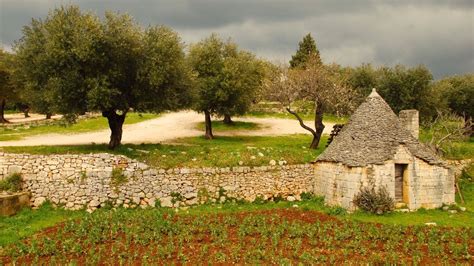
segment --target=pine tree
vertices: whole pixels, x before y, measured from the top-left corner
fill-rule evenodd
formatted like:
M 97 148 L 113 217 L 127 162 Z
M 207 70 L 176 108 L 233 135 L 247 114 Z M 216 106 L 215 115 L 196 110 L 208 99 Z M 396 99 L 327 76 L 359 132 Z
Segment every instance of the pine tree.
M 323 63 L 321 61 L 319 52 L 316 46 L 315 40 L 312 37 L 310 33 L 308 33 L 303 39 L 303 40 L 299 42 L 299 47 L 295 55 L 293 55 L 291 61 L 290 59 L 290 64 L 291 68 L 293 68 L 304 67 L 304 66 L 308 60 L 309 56 L 314 56 L 317 60 L 319 63 Z

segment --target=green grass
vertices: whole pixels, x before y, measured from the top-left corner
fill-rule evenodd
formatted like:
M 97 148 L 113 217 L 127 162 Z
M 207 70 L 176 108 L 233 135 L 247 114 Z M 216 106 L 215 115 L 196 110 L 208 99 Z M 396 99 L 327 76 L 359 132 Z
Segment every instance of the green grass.
M 295 116 L 292 115 L 287 112 L 278 113 L 274 112 L 262 112 L 255 111 L 247 113 L 243 116 L 246 117 L 268 118 L 296 119 Z M 324 122 L 331 123 L 345 123 L 348 121 L 348 117 L 343 117 L 345 116 L 340 117 L 330 114 L 325 114 L 323 117 L 323 124 Z M 302 113 L 300 114 L 299 114 L 302 119 L 306 121 L 313 121 L 314 119 L 314 114 Z
M 340 264 L 350 262 L 369 264 L 421 264 L 426 263 L 455 264 L 470 263 L 474 232 L 468 228 L 414 227 L 379 225 L 349 221 L 341 221 L 319 213 L 290 209 L 267 212 L 230 213 L 223 215 L 207 213 L 203 216 L 157 209 L 149 210 L 132 210 L 119 209 L 115 211 L 99 211 L 75 221 L 69 220 L 62 226 L 5 248 L 4 253 L 7 257 L 0 258 L 6 264 L 37 264 L 41 262 L 51 264 L 84 264 L 88 265 L 107 264 L 161 264 L 165 263 L 202 264 L 230 263 L 249 264 Z
M 214 132 L 232 131 L 251 130 L 256 130 L 261 129 L 261 125 L 256 123 L 251 122 L 235 121 L 231 124 L 226 124 L 222 122 L 224 121 L 212 121 L 212 128 Z M 201 122 L 197 124 L 196 129 L 201 130 L 205 130 L 205 122 Z
M 449 147 L 445 147 L 446 152 L 444 155 L 445 158 L 454 160 L 467 159 L 474 159 L 474 137 L 470 137 L 468 140 L 464 141 L 459 141 L 452 143 Z
M 27 208 L 22 209 L 21 211 L 14 216 L 10 217 L 0 217 L 0 247 L 4 246 L 7 244 L 14 243 L 25 237 L 32 235 L 41 230 L 69 219 L 76 219 L 87 214 L 85 211 L 70 211 L 59 208 L 53 208 L 49 203 L 42 205 L 39 209 L 35 210 Z
M 444 158 L 453 160 L 468 159 L 474 159 L 474 137 L 463 137 L 456 134 L 450 136 L 447 141 L 443 141 L 439 147 L 442 153 Z M 434 135 L 435 142 L 447 136 L 449 136 L 447 132 L 456 132 L 459 127 L 463 125 L 463 122 L 457 121 L 443 121 L 442 123 L 438 123 L 428 128 L 426 127 L 420 127 L 420 135 L 419 137 L 420 141 L 429 144 L 432 140 Z
M 238 166 L 240 161 L 246 166 L 268 165 L 271 160 L 279 161 L 284 160 L 289 164 L 294 164 L 312 162 L 324 149 L 328 137 L 323 136 L 318 149 L 314 150 L 307 148 L 311 142 L 312 135 L 296 134 L 292 135 L 266 137 L 258 136 L 236 136 L 232 137 L 218 136 L 212 140 L 207 140 L 202 137 L 194 137 L 179 139 L 169 144 L 149 144 L 133 145 L 129 144 L 123 145 L 113 151 L 108 150 L 106 145 L 51 146 L 11 147 L 1 147 L 1 151 L 15 153 L 46 154 L 98 153 L 109 152 L 116 154 L 122 154 L 142 161 L 152 166 L 164 168 L 185 167 L 227 167 Z
M 405 213 L 394 212 L 382 215 L 378 215 L 361 212 L 356 212 L 352 214 L 348 214 L 340 208 L 329 207 L 324 205 L 323 199 L 319 197 L 315 197 L 298 202 L 289 202 L 285 201 L 256 203 L 239 203 L 209 204 L 194 206 L 185 211 L 180 211 L 181 214 L 200 216 L 212 214 L 221 214 L 225 215 L 234 213 L 260 211 L 292 208 L 296 204 L 298 209 L 308 211 L 306 210 L 317 211 L 338 217 L 341 220 L 377 223 L 388 225 L 395 225 L 410 226 L 423 225 L 428 222 L 435 222 L 438 226 L 455 227 L 465 227 L 474 228 L 474 184 L 472 183 L 468 186 L 463 186 L 463 191 L 468 209 L 466 212 L 460 212 L 453 214 L 438 209 L 432 210 L 426 210 L 422 209 L 415 212 Z M 59 208 L 52 208 L 50 204 L 45 204 L 37 210 L 26 208 L 16 215 L 11 217 L 0 217 L 0 246 L 17 242 L 22 238 L 30 236 L 43 229 L 64 221 L 75 219 L 82 219 L 90 216 L 84 211 L 69 211 Z M 114 212 L 107 209 L 99 209 L 100 212 Z M 135 212 L 131 210 L 128 212 Z
M 62 120 L 51 122 L 54 124 L 24 125 L 19 125 L 14 128 L 0 127 L 0 141 L 20 140 L 24 137 L 33 135 L 57 133 L 64 134 L 70 134 L 87 132 L 108 129 L 108 123 L 106 118 L 100 116 L 80 120 L 76 123 L 69 125 Z M 147 113 L 146 114 L 132 113 L 128 113 L 124 124 L 133 124 L 137 123 L 158 117 L 160 115 Z
M 460 185 L 463 196 L 465 203 L 459 205 L 465 207 L 469 210 L 474 211 L 474 163 L 472 163 L 467 167 L 465 168 L 461 176 L 458 180 L 458 184 Z M 461 200 L 457 192 L 456 195 L 456 200 L 457 202 L 461 202 Z
M 14 114 L 21 113 L 19 110 L 4 110 L 4 114 Z

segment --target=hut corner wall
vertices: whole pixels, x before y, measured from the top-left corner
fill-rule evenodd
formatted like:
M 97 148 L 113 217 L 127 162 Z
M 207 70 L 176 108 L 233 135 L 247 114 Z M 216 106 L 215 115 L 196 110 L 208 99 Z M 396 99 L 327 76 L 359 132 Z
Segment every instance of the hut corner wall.
M 444 204 L 451 204 L 455 202 L 454 177 L 453 172 L 448 168 L 441 166 L 431 165 L 415 157 L 404 147 L 400 146 L 397 150 L 393 159 L 387 161 L 382 165 L 371 165 L 364 167 L 348 167 L 340 163 L 326 162 L 317 162 L 315 165 L 315 176 L 313 184 L 313 192 L 317 195 L 325 197 L 325 203 L 332 206 L 338 205 L 350 210 L 354 210 L 353 198 L 360 190 L 362 186 L 374 185 L 376 188 L 385 187 L 392 198 L 395 198 L 395 164 L 406 164 L 406 172 L 404 175 L 404 201 L 409 209 L 417 209 L 422 207 L 427 209 L 440 207 Z
M 353 203 L 354 195 L 358 193 L 360 189 L 362 180 L 367 176 L 366 169 L 365 167 L 347 167 L 340 163 L 324 162 L 317 162 L 315 165 L 315 176 L 313 186 L 314 194 L 320 196 L 324 196 L 326 204 L 332 206 L 341 206 L 347 209 L 352 210 L 356 209 Z

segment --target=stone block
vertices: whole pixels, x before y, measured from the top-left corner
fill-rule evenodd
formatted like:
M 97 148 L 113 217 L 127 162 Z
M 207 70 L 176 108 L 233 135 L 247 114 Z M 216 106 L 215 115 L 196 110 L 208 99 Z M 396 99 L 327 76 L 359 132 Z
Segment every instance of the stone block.
M 22 166 L 16 165 L 11 165 L 8 168 L 8 170 L 7 174 L 10 175 L 17 173 L 21 173 L 22 169 Z

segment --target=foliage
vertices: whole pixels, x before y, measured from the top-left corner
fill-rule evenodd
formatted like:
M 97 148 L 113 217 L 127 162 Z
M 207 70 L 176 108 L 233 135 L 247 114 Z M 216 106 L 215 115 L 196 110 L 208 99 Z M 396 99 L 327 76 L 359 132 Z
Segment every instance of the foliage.
M 463 117 L 466 124 L 465 126 L 471 136 L 474 134 L 474 127 L 472 124 L 474 117 L 474 74 L 465 74 L 467 75 L 449 77 L 438 81 L 433 84 L 433 90 L 439 94 L 438 98 L 441 98 L 441 101 L 448 106 L 450 110 L 459 116 Z
M 117 187 L 128 182 L 128 178 L 124 175 L 123 170 L 122 168 L 113 168 L 111 174 L 111 184 L 116 187 Z
M 88 214 L 84 211 L 69 211 L 58 208 L 54 208 L 51 203 L 46 202 L 37 209 L 33 210 L 29 208 L 22 208 L 16 215 L 9 217 L 0 217 L 0 247 L 4 247 L 8 244 L 17 242 L 23 238 L 31 235 L 43 229 L 64 221 L 69 219 L 73 220 Z
M 174 204 L 184 201 L 184 199 L 185 199 L 183 195 L 182 195 L 178 192 L 173 192 L 169 195 L 172 197 L 171 202 L 173 204 Z
M 438 114 L 434 120 L 426 124 L 424 129 L 423 138 L 428 145 L 434 150 L 440 154 L 445 156 L 449 156 L 457 153 L 459 143 L 466 143 L 465 148 L 468 148 L 469 131 L 470 131 L 472 121 L 465 121 L 464 118 L 451 113 L 444 113 L 438 112 Z
M 384 225 L 343 220 L 317 212 L 292 209 L 276 209 L 265 211 L 267 204 L 255 205 L 261 211 L 236 211 L 216 210 L 215 206 L 205 212 L 191 209 L 185 212 L 176 212 L 166 209 L 130 210 L 119 208 L 115 211 L 102 209 L 76 220 L 67 220 L 62 225 L 4 248 L 4 255 L 1 259 L 3 264 L 44 261 L 55 262 L 59 264 L 75 263 L 80 261 L 86 264 L 106 264 L 119 262 L 123 264 L 159 264 L 171 261 L 194 264 L 209 263 L 270 264 L 288 262 L 314 264 L 324 263 L 337 264 L 355 260 L 360 263 L 375 264 L 385 263 L 440 262 L 447 264 L 468 263 L 471 258 L 473 231 L 468 228 Z M 233 205 L 241 208 L 246 205 Z
M 353 89 L 347 86 L 343 75 L 341 75 L 338 67 L 333 65 L 329 66 L 325 66 L 318 63 L 317 58 L 309 58 L 307 63 L 304 69 L 300 68 L 290 69 L 283 67 L 273 73 L 273 78 L 265 85 L 268 87 L 267 93 L 272 100 L 277 100 L 285 106 L 287 111 L 296 117 L 303 128 L 307 130 L 314 136 L 310 148 L 317 148 L 324 128 L 323 120 L 324 114 L 331 110 L 340 114 L 346 114 L 350 112 L 354 106 L 356 95 Z M 293 104 L 298 101 L 311 102 L 314 107 L 314 121 L 315 127 L 314 129 L 306 125 L 296 110 L 291 109 Z
M 347 85 L 353 88 L 359 93 L 360 97 L 359 102 L 363 100 L 370 92 L 372 88 L 376 88 L 379 93 L 396 113 L 402 110 L 409 109 L 416 109 L 420 111 L 420 117 L 423 122 L 429 121 L 436 116 L 437 111 L 446 111 L 446 104 L 439 89 L 432 84 L 433 78 L 431 72 L 424 66 L 408 67 L 401 65 L 397 65 L 393 67 L 383 66 L 376 68 L 369 64 L 363 64 L 355 68 L 348 67 L 341 69 L 341 75 L 346 77 L 345 81 Z
M 122 132 L 122 124 L 129 109 L 154 111 L 177 107 L 176 105 L 183 97 L 176 97 L 187 91 L 186 73 L 181 72 L 184 65 L 184 54 L 177 34 L 168 29 L 151 27 L 145 32 L 136 24 L 130 16 L 107 12 L 102 20 L 92 13 L 84 13 L 76 5 L 53 9 L 45 20 L 33 20 L 31 24 L 23 29 L 23 37 L 15 47 L 18 59 L 18 79 L 22 80 L 29 95 L 33 98 L 30 102 L 33 108 L 38 108 L 41 104 L 34 102 L 35 99 L 46 104 L 51 111 L 63 114 L 72 120 L 79 114 L 89 111 L 99 111 L 107 118 L 112 132 L 109 147 L 114 148 L 120 144 Z M 157 61 L 161 68 L 156 70 Z M 173 99 L 162 99 L 169 96 Z
M 151 110 L 155 112 L 160 112 L 166 110 L 174 110 L 189 106 L 192 100 L 190 89 L 194 84 L 191 75 L 191 70 L 185 60 L 184 49 L 184 45 L 176 32 L 164 26 L 158 27 L 155 26 L 147 28 L 143 37 L 143 44 L 142 53 L 139 62 L 138 71 L 139 88 L 136 93 L 140 93 L 140 101 L 137 105 L 137 110 Z
M 13 63 L 14 65 L 14 55 L 8 53 L 4 51 L 0 47 L 0 123 L 7 122 L 4 118 L 4 113 L 5 105 L 7 100 L 13 100 L 18 97 L 18 92 L 12 79 L 12 75 L 14 68 Z
M 22 178 L 21 174 L 17 173 L 13 173 L 2 180 L 0 180 L 0 191 L 5 191 L 16 192 L 21 191 L 22 179 Z
M 358 91 L 363 98 L 367 97 L 370 93 L 372 89 L 377 87 L 377 80 L 378 76 L 376 70 L 369 64 L 361 64 L 363 65 L 352 68 L 348 68 L 344 71 L 346 71 L 347 79 L 347 83 L 353 88 Z
M 422 117 L 430 117 L 433 110 L 429 103 L 431 96 L 429 85 L 433 78 L 429 70 L 424 66 L 420 66 L 409 68 L 397 64 L 394 68 L 382 67 L 378 70 L 379 74 L 377 85 L 377 89 L 381 95 L 397 114 L 400 110 L 411 109 L 415 109 L 419 110 Z
M 299 43 L 299 45 L 298 50 L 297 50 L 295 55 L 292 56 L 292 58 L 289 63 L 290 63 L 291 68 L 298 68 L 298 67 L 302 68 L 306 67 L 307 62 L 308 62 L 310 57 L 315 57 L 318 64 L 322 64 L 319 52 L 316 46 L 315 40 L 313 38 L 309 32 Z
M 215 114 L 222 116 L 231 116 L 245 113 L 248 109 L 251 103 L 255 100 L 257 92 L 262 82 L 263 76 L 263 65 L 251 53 L 239 50 L 236 45 L 230 41 L 224 42 L 216 35 L 214 34 L 200 42 L 191 46 L 189 54 L 189 62 L 196 75 L 196 83 L 194 109 L 200 112 L 204 112 L 206 116 L 206 136 L 208 139 L 213 138 L 212 131 L 212 125 L 210 119 L 210 115 Z
M 361 209 L 368 212 L 376 214 L 382 214 L 394 210 L 394 200 L 390 196 L 386 188 L 381 186 L 377 191 L 374 186 L 370 187 L 364 186 L 366 187 L 361 187 L 360 192 L 355 196 L 353 201 L 356 206 Z

